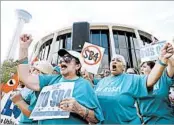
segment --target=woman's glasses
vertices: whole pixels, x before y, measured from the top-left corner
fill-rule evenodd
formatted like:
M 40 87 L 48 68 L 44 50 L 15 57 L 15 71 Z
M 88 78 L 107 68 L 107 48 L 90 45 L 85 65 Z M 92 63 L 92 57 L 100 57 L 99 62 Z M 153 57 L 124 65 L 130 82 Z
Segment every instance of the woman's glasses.
M 72 56 L 68 55 L 66 56 L 60 57 L 59 63 L 62 63 L 64 61 L 66 63 L 70 63 L 73 58 Z

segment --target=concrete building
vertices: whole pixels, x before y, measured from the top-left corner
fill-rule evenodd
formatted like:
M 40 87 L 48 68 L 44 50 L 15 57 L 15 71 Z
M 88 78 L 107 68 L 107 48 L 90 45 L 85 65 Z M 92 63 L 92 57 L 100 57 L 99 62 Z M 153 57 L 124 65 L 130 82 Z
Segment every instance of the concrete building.
M 146 32 L 141 29 L 134 27 L 125 25 L 115 24 L 91 24 L 90 22 L 90 43 L 95 44 L 105 48 L 104 57 L 103 57 L 99 72 L 101 72 L 102 67 L 103 68 L 108 68 L 112 55 L 116 53 L 119 54 L 123 55 L 125 58 L 127 63 L 127 67 L 138 67 L 138 66 L 140 62 L 140 47 L 150 43 L 155 40 L 159 40 L 157 38 L 153 37 L 153 35 Z M 48 60 L 53 63 L 57 64 L 58 62 L 58 53 L 57 53 L 60 48 L 72 49 L 72 42 L 71 37 L 72 27 L 66 27 L 68 28 L 60 29 L 45 36 L 39 41 L 38 42 L 35 47 L 33 52 L 32 57 L 39 56 L 37 57 L 41 60 Z

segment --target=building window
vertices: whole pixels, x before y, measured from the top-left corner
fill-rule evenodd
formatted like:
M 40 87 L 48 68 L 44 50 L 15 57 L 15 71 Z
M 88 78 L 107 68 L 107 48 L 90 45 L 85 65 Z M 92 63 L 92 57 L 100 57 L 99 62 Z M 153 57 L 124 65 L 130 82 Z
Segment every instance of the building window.
M 96 45 L 100 46 L 100 31 L 98 30 L 92 30 L 91 33 L 91 43 Z
M 141 40 L 143 41 L 143 45 L 147 45 L 151 43 L 153 41 L 141 35 L 140 36 Z
M 119 49 L 120 48 L 127 48 L 127 45 L 126 36 L 125 32 L 123 32 L 119 31 L 118 34 Z
M 135 49 L 140 49 L 139 44 L 136 38 L 134 33 L 123 31 L 118 31 L 114 30 L 113 32 L 115 45 L 116 54 L 120 54 L 120 55 L 124 56 L 125 59 L 127 63 L 127 68 L 132 67 L 137 67 L 138 65 L 137 61 L 139 57 L 139 54 L 136 54 L 137 50 L 136 52 Z
M 90 36 L 91 40 L 90 38 L 91 43 L 102 47 L 105 48 L 104 54 L 102 59 L 101 64 L 98 71 L 99 73 L 102 72 L 103 69 L 105 68 L 109 68 L 110 55 L 109 42 L 109 31 L 107 30 L 91 30 L 90 34 L 91 32 Z
M 107 54 L 108 56 L 109 51 L 108 47 L 109 49 L 109 44 L 108 46 L 109 42 L 109 38 L 108 34 L 110 34 L 106 31 L 101 31 L 101 41 L 100 39 L 101 43 L 100 45 L 104 48 L 105 48 L 105 50 L 104 54 Z
M 48 57 L 50 50 L 51 45 L 53 38 L 47 41 L 41 46 L 39 54 L 39 59 L 42 60 L 47 60 L 48 58 Z
M 116 49 L 120 47 L 119 46 L 118 33 L 115 31 L 113 32 L 114 36 L 113 34 L 114 38 L 115 46 Z M 117 52 L 116 51 L 116 53 L 117 53 Z
M 141 62 L 140 53 L 140 49 L 135 49 L 137 59 L 138 67 Z
M 120 55 L 124 56 L 125 59 L 127 63 L 128 68 L 129 67 L 129 63 L 130 61 L 129 56 L 128 49 L 120 49 Z
M 72 44 L 71 37 L 67 37 L 66 40 L 66 49 L 71 50 L 72 48 Z
M 135 49 L 131 49 L 132 61 L 132 62 L 131 66 L 135 68 L 138 67 L 136 54 L 135 51 Z
M 65 37 L 65 47 L 66 49 L 71 50 L 72 48 L 72 47 L 71 34 L 66 34 Z

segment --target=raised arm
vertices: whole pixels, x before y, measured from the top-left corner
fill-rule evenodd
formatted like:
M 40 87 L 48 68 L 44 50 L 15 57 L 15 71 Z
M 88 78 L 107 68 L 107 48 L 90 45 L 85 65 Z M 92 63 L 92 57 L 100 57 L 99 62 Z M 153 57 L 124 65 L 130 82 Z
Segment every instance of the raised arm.
M 18 65 L 18 69 L 17 67 L 19 79 L 23 85 L 24 84 L 27 88 L 34 90 L 35 91 L 40 91 L 39 80 L 39 76 L 38 75 L 30 74 L 29 71 L 30 67 L 29 64 L 22 64 Z
M 19 79 L 22 83 L 23 84 L 27 86 L 29 88 L 35 91 L 39 91 L 40 90 L 39 83 L 39 77 L 36 75 L 32 75 L 29 73 L 30 67 L 28 64 L 20 64 L 17 69 L 18 73 Z M 28 49 L 32 41 L 32 39 L 31 35 L 25 34 L 24 34 L 20 37 L 20 41 L 19 56 L 19 62 L 24 63 L 22 62 L 27 62 L 28 60 Z
M 173 55 L 174 51 L 174 49 L 170 43 L 166 43 L 163 47 L 161 51 L 161 53 L 159 57 L 159 59 L 156 63 L 150 74 L 148 76 L 147 83 L 147 87 L 153 87 L 153 84 L 154 86 L 157 81 L 158 81 L 167 65 L 169 61 L 169 58 Z
M 172 78 L 173 76 L 174 78 L 174 56 L 172 56 L 169 60 L 168 62 L 167 71 L 168 76 Z
M 30 45 L 33 40 L 31 35 L 26 34 L 22 34 L 24 35 L 21 35 L 20 39 L 19 43 L 20 41 L 19 54 L 19 60 L 23 60 L 22 59 L 28 58 L 28 49 Z

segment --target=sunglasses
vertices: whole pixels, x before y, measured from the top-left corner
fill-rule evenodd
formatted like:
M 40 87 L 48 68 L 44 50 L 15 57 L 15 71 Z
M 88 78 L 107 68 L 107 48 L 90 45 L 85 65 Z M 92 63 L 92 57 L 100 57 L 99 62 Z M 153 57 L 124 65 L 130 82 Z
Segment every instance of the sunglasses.
M 68 55 L 66 56 L 64 56 L 60 57 L 59 63 L 61 64 L 64 60 L 65 63 L 70 63 L 73 58 L 72 56 Z

